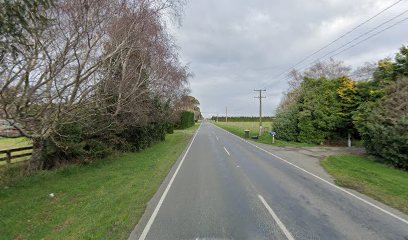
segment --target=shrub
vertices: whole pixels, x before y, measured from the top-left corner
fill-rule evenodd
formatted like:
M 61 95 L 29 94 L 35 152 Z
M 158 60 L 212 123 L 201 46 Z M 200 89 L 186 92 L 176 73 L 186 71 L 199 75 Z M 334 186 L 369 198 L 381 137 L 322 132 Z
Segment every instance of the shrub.
M 359 128 L 365 146 L 369 153 L 378 156 L 386 162 L 391 164 L 396 167 L 408 170 L 408 84 L 408 78 L 402 78 L 389 86 L 386 90 L 386 95 L 375 104 L 372 104 L 365 110 L 367 117 L 365 121 L 360 121 Z
M 166 131 L 166 133 L 171 134 L 175 133 L 174 132 L 174 124 L 172 123 L 167 122 L 165 125 Z
M 194 113 L 192 112 L 186 111 L 182 111 L 184 112 L 181 112 L 179 128 L 181 129 L 185 129 L 190 127 L 193 126 L 194 126 L 195 122 L 194 117 Z
M 289 141 L 297 141 L 297 137 L 299 132 L 297 125 L 298 125 L 297 115 L 298 111 L 297 107 L 292 107 L 290 110 L 286 111 L 282 111 L 277 114 L 276 118 L 273 123 L 273 129 L 277 134 L 277 138 L 282 140 Z

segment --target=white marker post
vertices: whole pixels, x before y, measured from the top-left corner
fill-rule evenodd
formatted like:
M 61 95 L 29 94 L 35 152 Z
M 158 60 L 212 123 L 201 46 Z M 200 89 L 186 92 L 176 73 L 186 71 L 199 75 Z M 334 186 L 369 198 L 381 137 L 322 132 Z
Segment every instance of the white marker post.
M 272 137 L 272 142 L 274 145 L 275 142 L 275 138 L 276 132 L 270 132 L 270 134 Z

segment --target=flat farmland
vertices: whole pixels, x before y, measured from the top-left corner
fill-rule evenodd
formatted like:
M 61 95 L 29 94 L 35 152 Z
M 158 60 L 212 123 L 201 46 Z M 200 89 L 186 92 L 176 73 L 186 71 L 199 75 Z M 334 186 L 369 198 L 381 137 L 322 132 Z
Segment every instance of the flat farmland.
M 226 122 L 228 123 L 222 122 L 218 122 L 217 125 L 226 126 L 236 127 L 243 130 L 250 130 L 250 133 L 253 134 L 257 134 L 259 130 L 259 122 Z M 262 123 L 264 131 L 264 132 L 268 132 L 271 131 L 272 123 L 272 122 L 268 121 L 270 122 L 264 122 Z M 244 134 L 244 132 L 241 133 Z
M 19 137 L 21 138 L 0 138 L 0 150 L 5 150 L 25 147 L 32 146 L 32 141 L 24 137 Z M 17 162 L 26 160 L 30 158 L 30 156 L 26 156 L 26 157 L 17 158 L 12 160 L 11 162 Z M 16 152 L 13 154 L 20 154 L 32 152 L 32 150 L 26 150 L 24 151 Z M 6 162 L 4 161 L 0 161 L 0 166 L 6 164 Z M 0 154 L 0 158 L 5 157 L 7 156 L 4 154 Z

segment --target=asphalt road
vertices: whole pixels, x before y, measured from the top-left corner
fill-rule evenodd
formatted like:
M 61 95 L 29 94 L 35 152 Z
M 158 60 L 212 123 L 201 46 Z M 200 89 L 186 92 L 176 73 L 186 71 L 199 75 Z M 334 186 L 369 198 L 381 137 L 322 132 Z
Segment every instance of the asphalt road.
M 177 164 L 162 187 L 157 199 L 142 219 L 129 239 L 152 239 L 156 240 L 187 239 L 395 239 L 408 240 L 408 219 L 406 215 L 395 214 L 392 209 L 381 207 L 347 190 L 335 186 L 331 183 L 291 163 L 280 157 L 259 148 L 209 123 L 203 123 L 190 145 L 184 156 Z

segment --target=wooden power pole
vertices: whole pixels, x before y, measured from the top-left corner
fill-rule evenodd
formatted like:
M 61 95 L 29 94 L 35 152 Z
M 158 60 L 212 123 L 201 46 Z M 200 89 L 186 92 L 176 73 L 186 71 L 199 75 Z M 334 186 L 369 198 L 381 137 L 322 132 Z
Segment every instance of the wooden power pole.
M 227 108 L 226 106 L 226 112 L 225 121 L 227 124 L 228 119 L 227 114 Z
M 259 118 L 259 136 L 261 136 L 262 132 L 262 99 L 267 97 L 263 97 L 262 94 L 262 92 L 266 91 L 266 89 L 260 89 L 256 90 L 253 90 L 259 92 L 259 96 L 258 96 L 254 98 L 259 98 L 260 105 L 259 106 L 259 115 L 260 113 Z

